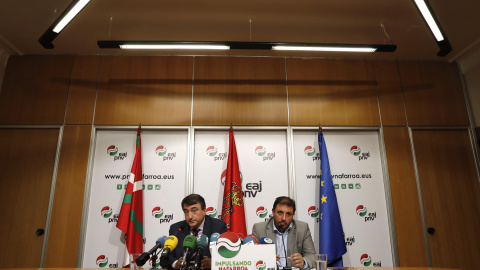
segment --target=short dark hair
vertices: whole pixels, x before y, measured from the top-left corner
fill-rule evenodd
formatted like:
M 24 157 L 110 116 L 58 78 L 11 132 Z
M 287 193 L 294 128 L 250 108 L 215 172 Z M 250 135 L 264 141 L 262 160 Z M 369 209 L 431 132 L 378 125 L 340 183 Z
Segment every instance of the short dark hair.
M 277 197 L 273 205 L 273 210 L 275 210 L 275 209 L 278 204 L 285 205 L 291 207 L 293 207 L 293 211 L 295 214 L 296 208 L 295 201 L 292 199 L 286 196 L 279 196 L 281 197 Z
M 182 210 L 185 205 L 188 206 L 193 205 L 199 202 L 203 210 L 206 209 L 206 204 L 204 199 L 201 195 L 197 194 L 191 194 L 187 196 L 182 200 L 181 204 Z

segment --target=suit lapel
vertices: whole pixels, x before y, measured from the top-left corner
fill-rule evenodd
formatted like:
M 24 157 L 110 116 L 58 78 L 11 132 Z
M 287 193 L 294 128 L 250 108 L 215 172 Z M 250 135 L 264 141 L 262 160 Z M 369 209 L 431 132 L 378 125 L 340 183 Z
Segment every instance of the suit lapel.
M 276 242 L 276 235 L 273 228 L 273 219 L 270 219 L 266 227 L 266 236 L 271 239 L 272 239 L 275 244 Z M 259 239 L 258 239 L 259 241 L 261 240 Z
M 202 234 L 204 234 L 210 238 L 210 237 L 212 233 L 211 229 L 213 229 L 210 223 L 211 223 L 210 217 L 206 215 L 205 218 L 204 227 L 203 225 L 203 230 Z
M 290 256 L 291 255 L 298 252 L 297 251 L 295 247 L 296 237 L 296 225 L 294 221 L 292 221 L 292 226 L 288 234 L 287 247 L 287 252 Z

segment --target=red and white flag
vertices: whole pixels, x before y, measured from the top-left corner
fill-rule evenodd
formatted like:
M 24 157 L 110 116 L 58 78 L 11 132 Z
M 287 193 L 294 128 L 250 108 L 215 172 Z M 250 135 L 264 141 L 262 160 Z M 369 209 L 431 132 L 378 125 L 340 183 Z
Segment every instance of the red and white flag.
M 247 234 L 245 218 L 244 204 L 241 179 L 234 137 L 232 127 L 229 130 L 229 145 L 228 160 L 226 172 L 226 177 L 224 185 L 224 191 L 222 203 L 222 220 L 226 222 L 227 226 L 229 232 L 233 232 L 239 234 L 243 239 Z
M 125 233 L 126 247 L 123 263 L 123 267 L 127 266 L 134 260 L 132 254 L 139 254 L 143 253 L 143 180 L 141 156 L 141 147 L 140 126 L 137 130 L 136 147 L 136 151 L 128 184 L 126 189 L 117 224 L 117 228 L 118 228 Z

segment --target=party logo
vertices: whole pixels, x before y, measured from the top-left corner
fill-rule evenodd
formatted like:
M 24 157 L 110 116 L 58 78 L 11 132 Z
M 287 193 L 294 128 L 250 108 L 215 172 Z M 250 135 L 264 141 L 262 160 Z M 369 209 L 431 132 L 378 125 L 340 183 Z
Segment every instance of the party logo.
M 236 233 L 230 232 L 226 232 L 222 234 L 218 237 L 217 244 L 217 248 L 218 252 L 222 257 L 227 258 L 232 258 L 237 255 L 240 251 L 241 247 L 241 242 L 240 238 Z

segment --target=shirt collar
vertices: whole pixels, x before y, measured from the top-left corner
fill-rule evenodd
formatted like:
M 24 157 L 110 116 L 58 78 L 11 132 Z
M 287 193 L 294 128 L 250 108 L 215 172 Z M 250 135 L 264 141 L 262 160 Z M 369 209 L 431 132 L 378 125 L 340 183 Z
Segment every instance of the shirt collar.
M 205 217 L 204 219 L 200 225 L 197 229 L 198 230 L 201 232 L 202 232 L 203 235 L 204 222 L 205 224 Z

